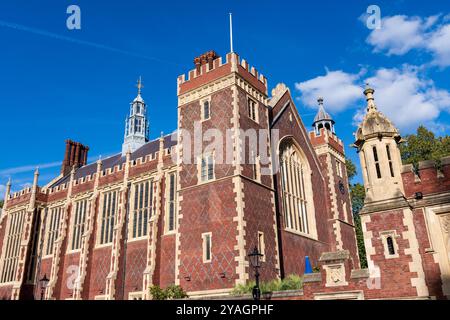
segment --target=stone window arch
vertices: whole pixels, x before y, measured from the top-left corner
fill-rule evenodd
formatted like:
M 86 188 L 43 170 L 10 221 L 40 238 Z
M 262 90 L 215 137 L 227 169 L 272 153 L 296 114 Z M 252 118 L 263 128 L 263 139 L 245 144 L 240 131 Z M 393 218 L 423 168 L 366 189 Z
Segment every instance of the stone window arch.
M 396 231 L 394 230 L 386 230 L 388 231 L 384 231 L 380 232 L 380 240 L 382 241 L 384 249 L 384 255 L 386 259 L 390 259 L 399 257 L 398 252 L 398 246 L 396 238 L 399 237 Z
M 285 226 L 286 230 L 317 238 L 311 177 L 311 170 L 305 155 L 292 139 L 289 138 L 282 141 L 280 145 L 280 167 L 282 199 L 283 210 Z
M 395 251 L 393 239 L 391 236 L 389 236 L 386 238 L 387 248 L 388 246 L 388 251 L 389 255 L 395 255 Z

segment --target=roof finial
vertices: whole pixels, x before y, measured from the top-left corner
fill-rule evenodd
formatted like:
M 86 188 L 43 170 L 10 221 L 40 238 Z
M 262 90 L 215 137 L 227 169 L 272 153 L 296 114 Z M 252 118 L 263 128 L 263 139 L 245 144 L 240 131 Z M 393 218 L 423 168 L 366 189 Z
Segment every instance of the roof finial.
M 377 109 L 376 104 L 375 106 L 373 94 L 375 90 L 374 89 L 370 87 L 369 83 L 366 82 L 364 93 L 366 97 L 367 103 L 367 112 L 372 111 L 376 111 Z
M 142 79 L 140 75 L 139 78 L 137 82 L 138 94 L 139 96 L 141 93 L 141 89 L 144 87 L 142 83 Z
M 331 116 L 331 115 L 327 113 L 323 105 L 324 99 L 323 97 L 318 97 L 317 100 L 319 106 L 318 111 L 314 119 L 314 121 L 313 125 L 315 125 L 317 123 L 325 121 L 330 121 L 332 125 L 333 123 L 334 125 L 334 121 Z
M 317 101 L 320 107 L 323 107 L 323 101 L 324 101 L 323 97 L 318 97 Z
M 233 44 L 233 34 L 232 17 L 232 13 L 229 13 L 230 27 L 230 52 L 233 53 L 234 53 Z

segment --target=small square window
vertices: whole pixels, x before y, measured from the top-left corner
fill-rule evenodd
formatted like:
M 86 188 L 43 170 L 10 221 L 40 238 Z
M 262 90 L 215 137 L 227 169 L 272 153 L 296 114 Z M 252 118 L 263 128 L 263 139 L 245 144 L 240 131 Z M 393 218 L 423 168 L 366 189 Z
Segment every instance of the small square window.
M 342 167 L 342 163 L 338 160 L 336 160 L 336 170 L 337 174 L 339 177 L 343 177 Z
M 207 120 L 211 118 L 211 104 L 210 99 L 206 99 L 208 100 L 203 100 L 201 103 L 201 116 L 202 120 Z
M 209 119 L 210 117 L 210 105 L 209 101 L 205 101 L 203 107 L 204 115 L 204 119 Z
M 203 261 L 204 263 L 211 262 L 212 252 L 212 234 L 210 233 L 204 233 L 202 234 L 203 244 Z
M 248 99 L 248 115 L 252 120 L 257 122 L 258 120 L 258 115 L 257 104 L 253 99 L 249 98 Z
M 256 155 L 254 151 L 252 151 L 251 154 L 251 158 L 252 172 L 253 176 L 252 178 L 257 181 L 259 181 L 261 180 L 260 167 L 260 157 Z
M 384 248 L 384 254 L 386 259 L 397 258 L 399 257 L 398 250 L 398 246 L 396 238 L 398 237 L 396 231 L 394 230 L 387 230 L 389 231 L 384 231 L 380 232 L 380 240 L 382 241 Z
M 214 179 L 214 163 L 213 156 L 214 155 L 210 154 L 209 155 L 203 156 L 201 160 L 201 181 L 204 182 L 209 181 Z
M 258 252 L 262 254 L 261 261 L 264 262 L 265 262 L 265 248 L 264 233 L 259 231 L 258 232 Z

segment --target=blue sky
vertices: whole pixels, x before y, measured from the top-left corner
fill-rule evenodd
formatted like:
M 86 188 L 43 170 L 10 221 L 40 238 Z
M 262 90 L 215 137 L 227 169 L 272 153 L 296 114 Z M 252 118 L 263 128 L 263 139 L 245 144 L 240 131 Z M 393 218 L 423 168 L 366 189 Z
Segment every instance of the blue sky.
M 3 198 L 5 181 L 11 176 L 14 191 L 20 189 L 32 181 L 34 166 L 41 166 L 40 184 L 44 184 L 57 174 L 64 154 L 64 140 L 68 138 L 90 145 L 90 160 L 120 151 L 123 138 L 124 122 L 131 101 L 136 95 L 136 79 L 142 75 L 144 84 L 143 96 L 149 107 L 151 137 L 155 138 L 163 131 L 168 133 L 176 128 L 176 77 L 192 68 L 192 61 L 195 56 L 212 49 L 224 56 L 229 50 L 228 29 L 228 12 L 233 12 L 235 51 L 268 77 L 270 89 L 282 81 L 289 86 L 306 125 L 311 124 L 315 111 L 315 100 L 318 95 L 324 96 L 326 108 L 336 120 L 336 132 L 345 141 L 347 155 L 358 164 L 356 152 L 349 147 L 364 105 L 362 94 L 364 83 L 368 80 L 376 90 L 375 96 L 379 109 L 392 118 L 404 134 L 414 131 L 418 124 L 425 124 L 441 135 L 450 133 L 450 3 L 446 1 L 309 1 L 275 1 L 263 0 L 198 2 L 190 1 L 153 2 L 141 0 L 116 1 L 58 0 L 24 1 L 2 0 L 0 4 L 0 94 L 2 150 L 0 161 L 0 198 Z M 381 10 L 381 30 L 368 30 L 364 16 L 370 4 L 377 4 Z M 81 8 L 81 30 L 67 30 L 67 6 L 75 4 Z

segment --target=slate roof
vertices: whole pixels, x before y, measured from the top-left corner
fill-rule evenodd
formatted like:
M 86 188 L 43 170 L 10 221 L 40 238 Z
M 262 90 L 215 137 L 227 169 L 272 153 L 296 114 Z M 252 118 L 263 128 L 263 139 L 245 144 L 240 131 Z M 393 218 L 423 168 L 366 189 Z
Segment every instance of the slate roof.
M 323 106 L 324 105 L 320 105 L 318 112 L 316 115 L 314 119 L 314 123 L 322 121 L 332 121 L 334 124 L 334 121 L 330 115 L 330 114 L 326 112 Z
M 156 153 L 159 149 L 159 137 L 158 139 L 152 140 L 148 142 L 138 149 L 134 151 L 131 155 L 131 160 L 135 160 L 139 158 L 144 157 L 148 155 Z M 102 160 L 102 171 L 122 164 L 125 162 L 125 156 L 119 153 Z M 96 162 L 93 162 L 77 169 L 76 168 L 74 180 L 77 180 L 84 177 L 94 174 L 97 170 L 97 166 Z M 172 133 L 163 137 L 164 139 L 164 149 L 174 147 L 177 143 L 175 134 L 175 141 L 172 141 Z M 70 173 L 60 179 L 50 186 L 50 188 L 56 187 L 65 183 L 69 181 L 70 177 Z

